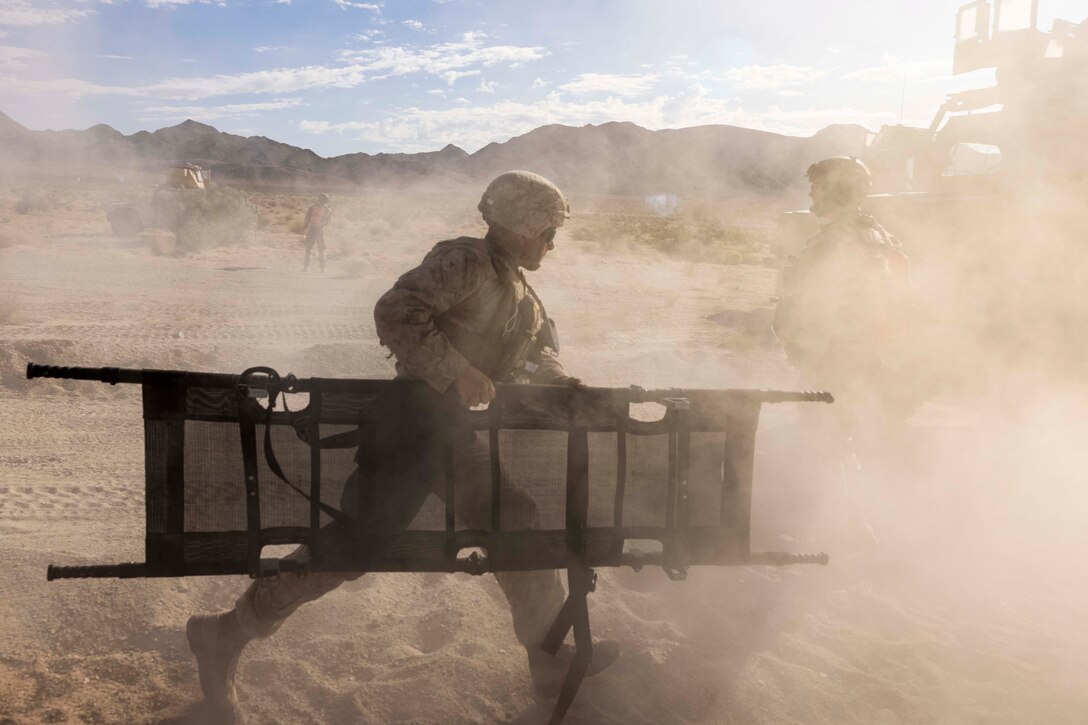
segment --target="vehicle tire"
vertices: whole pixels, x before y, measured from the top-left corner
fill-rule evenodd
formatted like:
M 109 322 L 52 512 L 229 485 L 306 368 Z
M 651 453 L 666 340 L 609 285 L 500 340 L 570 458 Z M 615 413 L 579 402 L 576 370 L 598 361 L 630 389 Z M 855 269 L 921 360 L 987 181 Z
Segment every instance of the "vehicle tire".
M 139 213 L 135 208 L 128 206 L 122 206 L 110 210 L 107 215 L 107 219 L 114 234 L 118 236 L 127 237 L 137 236 L 144 229 L 144 225 Z

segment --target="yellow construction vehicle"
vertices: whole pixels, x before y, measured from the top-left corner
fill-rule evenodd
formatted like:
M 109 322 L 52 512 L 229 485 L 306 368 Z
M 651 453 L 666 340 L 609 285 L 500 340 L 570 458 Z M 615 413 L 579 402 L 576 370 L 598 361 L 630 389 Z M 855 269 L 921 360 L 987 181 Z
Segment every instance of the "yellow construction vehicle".
M 107 220 L 114 234 L 121 236 L 135 236 L 147 228 L 156 228 L 171 231 L 176 235 L 179 251 L 192 251 L 200 247 L 239 243 L 256 232 L 257 209 L 237 191 L 209 184 L 209 172 L 194 164 L 183 163 L 169 166 L 162 184 L 156 186 L 149 202 L 113 204 L 107 211 Z
M 175 230 L 184 219 L 184 210 L 192 205 L 196 197 L 202 196 L 206 192 L 205 171 L 199 166 L 186 163 L 169 166 L 161 184 L 156 187 L 148 203 L 119 203 L 111 205 L 107 211 L 107 219 L 114 234 L 121 236 L 134 236 L 149 227 Z

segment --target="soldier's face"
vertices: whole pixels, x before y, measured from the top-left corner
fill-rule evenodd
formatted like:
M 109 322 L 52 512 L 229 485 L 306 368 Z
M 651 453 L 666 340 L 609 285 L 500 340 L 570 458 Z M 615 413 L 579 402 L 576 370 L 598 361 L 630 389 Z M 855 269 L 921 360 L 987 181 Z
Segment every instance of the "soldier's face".
M 830 185 L 824 182 L 812 182 L 809 195 L 812 201 L 810 209 L 817 217 L 825 217 L 835 209 L 831 195 L 831 189 Z
M 523 237 L 523 244 L 522 266 L 526 269 L 532 271 L 539 269 L 547 252 L 554 249 L 554 240 L 557 232 L 557 228 L 549 228 L 536 237 Z

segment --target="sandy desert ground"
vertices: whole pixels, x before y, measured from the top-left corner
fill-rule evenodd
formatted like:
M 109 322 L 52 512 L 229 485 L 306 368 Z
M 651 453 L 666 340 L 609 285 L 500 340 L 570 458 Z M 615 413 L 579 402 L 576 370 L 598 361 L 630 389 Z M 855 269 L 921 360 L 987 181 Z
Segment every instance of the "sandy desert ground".
M 624 654 L 610 670 L 584 684 L 566 723 L 1072 724 L 1088 722 L 1088 645 L 1085 542 L 1084 441 L 1088 439 L 1083 393 L 1042 390 L 1028 406 L 1001 416 L 943 401 L 927 404 L 887 442 L 882 458 L 866 470 L 881 547 L 864 555 L 838 555 L 827 527 L 808 526 L 838 505 L 827 479 L 810 467 L 795 409 L 782 406 L 764 414 L 757 455 L 754 537 L 759 548 L 833 551 L 829 567 L 696 569 L 685 582 L 671 582 L 659 570 L 604 570 L 590 609 L 596 635 L 621 640 Z M 196 665 L 184 641 L 184 622 L 191 612 L 227 607 L 247 582 L 240 578 L 45 581 L 46 565 L 138 561 L 142 555 L 142 433 L 138 390 L 87 383 L 23 380 L 26 362 L 230 371 L 261 363 L 304 375 L 389 377 L 393 366 L 376 340 L 371 313 L 376 298 L 438 239 L 480 230 L 468 196 L 444 204 L 462 211 L 439 220 L 419 210 L 405 223 L 340 221 L 327 273 L 300 273 L 301 252 L 286 228 L 265 225 L 255 243 L 176 257 L 155 255 L 146 241 L 107 237 L 102 213 L 109 194 L 50 190 L 64 202 L 18 214 L 12 211 L 20 189 L 6 188 L 0 234 L 0 723 L 201 723 Z M 241 701 L 254 723 L 534 723 L 546 721 L 551 704 L 536 701 L 495 580 L 458 575 L 376 575 L 363 578 L 300 610 L 276 636 L 248 648 L 239 673 Z M 767 303 L 774 273 L 756 264 L 717 264 L 593 238 L 566 232 L 533 282 L 561 327 L 566 365 L 594 386 L 791 387 L 794 374 L 775 346 L 709 319 L 723 310 L 749 310 Z

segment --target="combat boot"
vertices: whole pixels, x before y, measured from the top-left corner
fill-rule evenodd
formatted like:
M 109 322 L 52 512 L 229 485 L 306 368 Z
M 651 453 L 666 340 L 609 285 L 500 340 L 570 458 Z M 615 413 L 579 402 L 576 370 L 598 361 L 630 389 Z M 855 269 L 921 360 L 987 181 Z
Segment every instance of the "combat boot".
M 238 703 L 234 681 L 237 664 L 241 653 L 250 638 L 243 631 L 233 610 L 216 614 L 196 614 L 187 621 L 186 630 L 189 647 L 197 659 L 199 678 L 210 720 L 217 723 L 235 723 L 238 719 Z
M 528 647 L 529 668 L 533 683 L 534 692 L 539 699 L 551 699 L 558 696 L 567 673 L 575 654 L 575 648 L 565 643 L 554 657 L 538 647 Z M 617 659 L 620 653 L 619 643 L 611 639 L 593 643 L 593 657 L 587 668 L 585 676 L 590 677 L 603 671 Z

